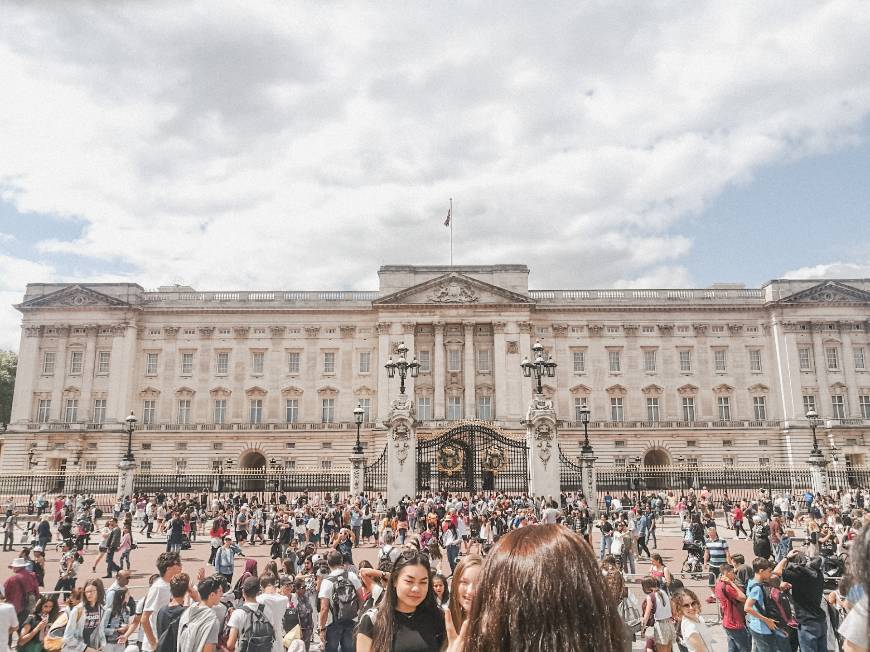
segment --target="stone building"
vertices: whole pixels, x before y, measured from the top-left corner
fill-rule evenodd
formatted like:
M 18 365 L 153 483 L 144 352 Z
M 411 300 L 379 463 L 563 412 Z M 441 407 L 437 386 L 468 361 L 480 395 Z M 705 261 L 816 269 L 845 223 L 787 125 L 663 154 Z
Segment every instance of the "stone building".
M 383 365 L 403 341 L 420 363 L 419 377 L 408 382 L 421 438 L 469 418 L 492 422 L 501 432 L 523 437 L 523 419 L 532 396 L 532 382 L 522 376 L 520 364 L 538 338 L 558 366 L 555 377 L 545 379 L 544 392 L 557 410 L 562 453 L 576 459 L 583 434 L 577 415 L 584 404 L 591 410 L 590 437 L 602 465 L 697 463 L 749 465 L 804 464 L 812 441 L 805 414 L 812 406 L 823 420 L 818 434 L 823 448 L 841 464 L 865 464 L 870 426 L 870 280 L 776 280 L 756 289 L 725 285 L 702 289 L 595 289 L 529 290 L 525 265 L 389 266 L 379 269 L 380 287 L 377 291 L 199 291 L 178 285 L 148 292 L 136 284 L 29 284 L 19 309 L 23 316 L 19 366 L 11 422 L 2 437 L 0 468 L 5 472 L 35 468 L 60 471 L 74 464 L 87 471 L 114 471 L 127 445 L 122 421 L 132 410 L 139 422 L 132 443 L 141 470 L 211 470 L 231 458 L 239 468 L 259 468 L 272 462 L 292 469 L 347 467 L 355 435 L 352 410 L 360 403 L 365 411 L 362 439 L 369 460 L 382 453 L 387 438 L 382 424 L 400 382 L 389 378 Z

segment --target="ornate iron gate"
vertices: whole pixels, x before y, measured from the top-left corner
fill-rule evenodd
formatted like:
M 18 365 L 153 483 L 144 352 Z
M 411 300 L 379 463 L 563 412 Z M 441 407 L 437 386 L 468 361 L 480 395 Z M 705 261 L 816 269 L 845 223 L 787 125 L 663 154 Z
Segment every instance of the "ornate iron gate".
M 367 493 L 386 493 L 387 489 L 387 447 L 385 447 L 377 460 L 370 464 L 367 464 L 364 468 L 364 491 Z
M 485 425 L 469 421 L 430 438 L 419 438 L 417 445 L 417 491 L 422 492 L 451 492 L 455 493 L 498 492 L 518 494 L 528 491 L 529 486 L 527 445 L 524 440 L 511 438 Z
M 569 491 L 578 492 L 583 491 L 582 472 L 582 467 L 569 459 L 559 446 L 560 474 L 560 484 L 562 491 Z

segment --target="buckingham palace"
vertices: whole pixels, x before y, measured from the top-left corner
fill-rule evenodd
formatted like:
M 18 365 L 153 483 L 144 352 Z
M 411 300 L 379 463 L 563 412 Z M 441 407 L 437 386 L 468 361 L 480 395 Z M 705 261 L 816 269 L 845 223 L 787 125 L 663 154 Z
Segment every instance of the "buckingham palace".
M 528 407 L 538 389 L 520 365 L 543 347 L 543 359 L 556 365 L 541 381 L 541 392 L 557 415 L 561 453 L 575 459 L 585 436 L 581 416 L 588 409 L 587 433 L 601 464 L 659 466 L 686 463 L 752 466 L 804 464 L 813 440 L 806 413 L 818 413 L 818 444 L 838 465 L 866 465 L 870 430 L 870 279 L 775 280 L 755 289 L 727 283 L 699 289 L 528 289 L 529 269 L 524 265 L 425 266 L 387 265 L 380 268 L 378 290 L 201 291 L 184 285 L 147 290 L 133 283 L 29 284 L 18 308 L 22 315 L 18 370 L 11 419 L 2 439 L 0 466 L 4 472 L 64 472 L 70 464 L 92 473 L 114 471 L 129 444 L 124 421 L 132 413 L 137 421 L 131 436 L 137 472 L 210 472 L 229 462 L 238 468 L 327 469 L 347 467 L 357 432 L 353 410 L 362 410 L 361 445 L 369 461 L 382 453 L 388 440 L 384 420 L 402 386 L 412 405 L 417 437 L 422 441 L 458 423 L 485 423 L 506 437 L 524 437 Z M 385 365 L 405 352 L 408 361 L 416 359 L 415 377 L 393 378 Z

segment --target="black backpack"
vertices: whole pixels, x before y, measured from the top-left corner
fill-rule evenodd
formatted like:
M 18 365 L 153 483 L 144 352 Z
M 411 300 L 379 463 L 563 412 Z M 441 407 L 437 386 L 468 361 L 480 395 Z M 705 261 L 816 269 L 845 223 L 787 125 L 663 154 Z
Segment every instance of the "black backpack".
M 333 623 L 351 622 L 356 619 L 359 612 L 360 604 L 356 589 L 350 580 L 347 570 L 340 575 L 330 578 L 330 580 L 333 584 L 332 596 L 330 602 L 331 611 L 333 618 Z
M 392 571 L 393 561 L 390 554 L 394 548 L 391 548 L 390 552 L 386 552 L 385 550 L 381 550 L 378 557 L 377 570 L 382 572 L 386 572 L 388 573 Z
M 272 625 L 266 618 L 264 614 L 265 605 L 260 604 L 256 611 L 245 605 L 241 608 L 249 614 L 249 626 L 241 635 L 238 648 L 239 652 L 271 652 L 275 637 L 274 629 Z
M 178 609 L 171 615 L 168 626 L 159 637 L 155 652 L 177 652 L 177 642 L 179 627 L 179 622 L 182 615 L 186 609 Z

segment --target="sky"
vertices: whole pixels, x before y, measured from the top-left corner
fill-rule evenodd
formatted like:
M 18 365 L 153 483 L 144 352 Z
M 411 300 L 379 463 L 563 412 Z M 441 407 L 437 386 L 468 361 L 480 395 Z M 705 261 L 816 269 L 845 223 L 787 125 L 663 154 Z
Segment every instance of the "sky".
M 450 231 L 442 225 L 452 196 L 455 264 L 522 263 L 530 266 L 532 288 L 701 287 L 720 281 L 757 286 L 778 277 L 870 277 L 870 4 L 858 1 L 729 2 L 461 2 L 346 3 L 296 2 L 4 3 L 0 22 L 0 344 L 17 350 L 21 315 L 13 309 L 28 282 L 136 282 L 147 288 L 179 282 L 200 289 L 377 289 L 377 268 L 383 264 L 448 264 Z

